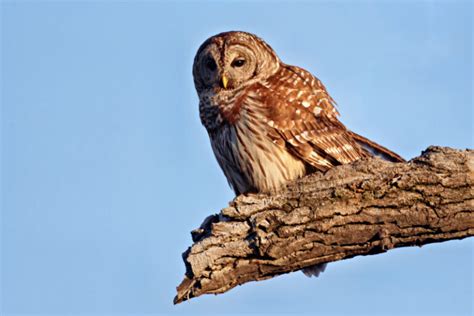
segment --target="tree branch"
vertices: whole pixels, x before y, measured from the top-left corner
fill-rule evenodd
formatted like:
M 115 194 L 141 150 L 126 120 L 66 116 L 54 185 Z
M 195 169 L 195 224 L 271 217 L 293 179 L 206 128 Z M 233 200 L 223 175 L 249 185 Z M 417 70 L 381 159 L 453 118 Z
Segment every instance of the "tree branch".
M 185 277 L 178 289 L 175 304 L 203 294 L 222 293 L 245 282 L 262 280 L 317 264 L 350 258 L 355 256 L 382 253 L 395 247 L 412 246 L 474 236 L 474 193 L 472 185 L 474 181 L 474 155 L 472 150 L 461 151 L 442 147 L 429 147 L 422 155 L 406 163 L 391 163 L 377 159 L 361 160 L 349 165 L 335 167 L 324 174 L 316 173 L 289 184 L 286 189 L 272 195 L 260 195 L 239 196 L 218 214 L 209 216 L 200 227 L 192 232 L 194 244 L 182 255 L 187 269 Z

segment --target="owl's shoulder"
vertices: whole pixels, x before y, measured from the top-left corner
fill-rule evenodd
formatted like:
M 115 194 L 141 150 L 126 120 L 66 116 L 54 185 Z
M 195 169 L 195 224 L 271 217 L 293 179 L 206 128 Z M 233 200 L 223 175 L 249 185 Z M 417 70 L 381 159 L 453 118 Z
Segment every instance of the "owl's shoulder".
M 320 80 L 308 71 L 300 67 L 283 64 L 275 74 L 263 81 L 257 90 L 264 100 L 264 103 L 271 107 L 280 115 L 282 111 L 290 114 L 291 110 L 303 113 L 311 113 L 316 116 L 323 115 L 330 117 L 337 117 L 339 114 L 335 106 L 336 104 Z

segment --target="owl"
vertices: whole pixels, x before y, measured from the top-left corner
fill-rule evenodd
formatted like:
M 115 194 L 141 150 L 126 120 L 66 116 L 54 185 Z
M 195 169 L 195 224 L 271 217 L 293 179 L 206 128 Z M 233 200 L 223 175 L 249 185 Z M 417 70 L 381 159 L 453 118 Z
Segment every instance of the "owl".
M 209 38 L 201 45 L 196 54 L 193 66 L 193 77 L 199 100 L 200 118 L 208 133 L 214 154 L 229 183 L 236 195 L 254 192 L 270 193 L 278 191 L 289 182 L 313 172 L 323 172 L 335 166 L 350 163 L 364 157 L 377 156 L 389 161 L 398 162 L 404 160 L 399 155 L 347 129 L 338 119 L 339 114 L 334 101 L 320 80 L 302 68 L 285 64 L 268 44 L 254 34 L 238 31 L 231 31 L 218 34 Z M 325 265 L 318 265 L 303 270 L 307 276 L 317 275 L 324 270 Z

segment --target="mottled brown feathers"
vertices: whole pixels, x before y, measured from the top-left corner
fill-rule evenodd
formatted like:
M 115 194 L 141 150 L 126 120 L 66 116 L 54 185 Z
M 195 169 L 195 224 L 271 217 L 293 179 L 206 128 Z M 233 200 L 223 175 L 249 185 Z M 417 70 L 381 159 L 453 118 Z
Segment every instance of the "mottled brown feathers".
M 324 171 L 336 165 L 350 163 L 363 157 L 376 155 L 390 161 L 404 161 L 401 157 L 387 149 L 363 137 L 348 130 L 338 119 L 339 114 L 333 100 L 320 80 L 302 68 L 284 64 L 269 45 L 251 33 L 231 31 L 218 34 L 205 41 L 198 50 L 193 67 L 193 73 L 196 87 L 200 100 L 200 109 L 201 121 L 208 131 L 214 153 L 229 183 L 237 194 L 253 191 L 262 192 L 271 192 L 277 190 L 290 181 L 303 176 L 310 170 Z

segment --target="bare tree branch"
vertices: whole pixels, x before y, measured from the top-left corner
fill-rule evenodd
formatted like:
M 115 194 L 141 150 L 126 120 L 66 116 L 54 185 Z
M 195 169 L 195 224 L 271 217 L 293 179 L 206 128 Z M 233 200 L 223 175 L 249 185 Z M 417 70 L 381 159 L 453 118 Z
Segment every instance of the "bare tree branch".
M 350 258 L 355 256 L 381 253 L 396 247 L 412 246 L 474 236 L 473 150 L 463 151 L 440 147 L 429 147 L 422 155 L 406 163 L 391 163 L 377 159 L 362 160 L 352 164 L 335 167 L 324 174 L 316 173 L 289 184 L 285 190 L 272 195 L 260 195 L 239 196 L 218 214 L 209 216 L 200 227 L 192 232 L 194 244 L 182 255 L 187 269 L 185 277 L 178 289 L 175 304 L 203 294 L 222 293 L 245 282 L 262 280 L 317 264 Z

